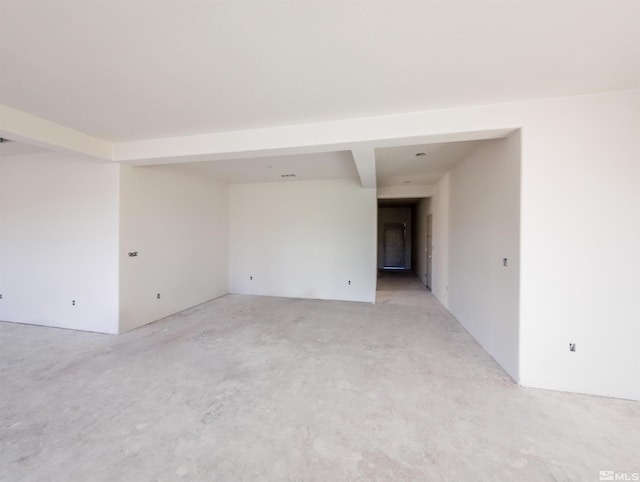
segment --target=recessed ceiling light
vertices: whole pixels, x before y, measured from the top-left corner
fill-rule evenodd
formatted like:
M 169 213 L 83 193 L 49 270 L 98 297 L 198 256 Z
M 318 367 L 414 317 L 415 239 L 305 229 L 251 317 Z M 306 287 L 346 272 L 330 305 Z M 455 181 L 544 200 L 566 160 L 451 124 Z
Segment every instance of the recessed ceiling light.
M 416 156 L 424 156 L 427 154 L 424 152 L 419 152 L 414 155 Z

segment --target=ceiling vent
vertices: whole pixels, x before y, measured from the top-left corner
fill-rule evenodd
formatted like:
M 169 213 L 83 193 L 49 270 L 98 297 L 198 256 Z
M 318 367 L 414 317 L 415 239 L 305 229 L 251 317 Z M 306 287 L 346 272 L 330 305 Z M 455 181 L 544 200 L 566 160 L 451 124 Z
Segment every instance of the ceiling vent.
M 292 173 L 288 173 L 290 174 L 281 174 L 281 177 L 284 178 L 295 178 L 296 176 L 296 174 Z

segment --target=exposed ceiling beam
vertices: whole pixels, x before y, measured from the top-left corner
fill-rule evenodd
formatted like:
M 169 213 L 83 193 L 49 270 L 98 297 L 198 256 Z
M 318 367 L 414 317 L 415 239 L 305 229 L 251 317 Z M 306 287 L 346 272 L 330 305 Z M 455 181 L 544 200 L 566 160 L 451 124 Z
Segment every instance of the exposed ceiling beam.
M 515 122 L 509 105 L 494 105 L 471 108 L 423 112 L 295 125 L 179 137 L 112 143 L 5 106 L 0 106 L 0 136 L 53 150 L 71 152 L 100 159 L 136 165 L 145 165 L 215 160 L 222 160 L 353 150 L 364 185 L 375 187 L 375 165 L 372 148 L 485 139 L 505 137 L 520 124 L 519 119 Z M 487 127 L 487 118 L 493 119 Z
M 0 136 L 16 141 L 23 142 L 53 150 L 78 153 L 103 160 L 112 160 L 112 153 L 113 149 L 111 143 L 38 117 L 16 110 L 6 106 L 0 105 Z
M 113 143 L 113 160 L 138 165 L 173 163 L 309 153 L 328 151 L 350 150 L 353 146 L 380 147 L 474 140 L 505 137 L 517 127 L 493 126 L 488 129 L 477 129 L 478 122 L 486 122 L 481 109 L 467 110 L 466 109 L 400 114 L 388 116 L 331 121 L 312 124 L 304 124 L 186 136 Z M 504 110 L 499 106 L 487 106 L 485 110 Z
M 358 147 L 351 150 L 360 178 L 363 188 L 375 188 L 377 183 L 376 180 L 376 174 L 375 153 L 373 147 Z

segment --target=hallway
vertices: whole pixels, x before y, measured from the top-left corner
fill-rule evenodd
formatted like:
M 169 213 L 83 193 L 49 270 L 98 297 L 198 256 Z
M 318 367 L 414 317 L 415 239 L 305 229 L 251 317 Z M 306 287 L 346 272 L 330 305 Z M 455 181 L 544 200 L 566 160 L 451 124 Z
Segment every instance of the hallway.
M 378 273 L 377 283 L 378 281 L 376 302 L 402 304 L 407 303 L 411 304 L 422 303 L 432 304 L 439 303 L 431 294 L 428 288 L 421 284 L 421 283 L 412 271 L 384 271 L 380 270 Z
M 0 479 L 25 481 L 322 480 L 372 480 L 583 481 L 598 480 L 598 470 L 638 471 L 637 448 L 640 444 L 640 403 L 518 387 L 425 288 L 409 277 L 380 277 L 377 304 L 228 295 L 118 337 L 0 322 Z

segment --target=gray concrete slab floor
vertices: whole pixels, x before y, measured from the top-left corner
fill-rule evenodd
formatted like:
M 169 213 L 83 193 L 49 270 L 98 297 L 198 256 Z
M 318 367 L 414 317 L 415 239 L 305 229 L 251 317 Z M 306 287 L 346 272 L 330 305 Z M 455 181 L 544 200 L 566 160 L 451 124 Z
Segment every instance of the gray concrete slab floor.
M 427 290 L 411 277 L 382 277 L 377 304 L 227 295 L 118 337 L 0 322 L 0 479 L 4 481 L 273 481 L 290 480 L 313 481 L 598 481 L 600 469 L 640 473 L 640 402 L 518 387 Z

